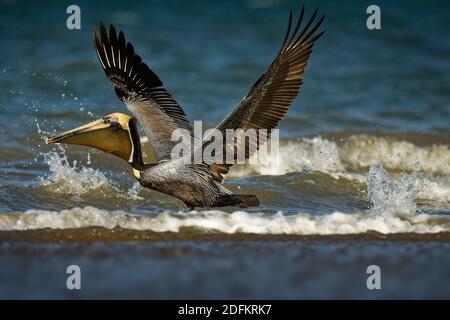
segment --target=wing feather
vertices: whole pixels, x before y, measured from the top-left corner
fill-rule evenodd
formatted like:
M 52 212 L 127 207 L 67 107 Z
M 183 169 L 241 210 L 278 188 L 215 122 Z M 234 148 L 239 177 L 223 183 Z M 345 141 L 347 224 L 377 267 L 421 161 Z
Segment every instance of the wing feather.
M 122 30 L 118 35 L 114 27 L 111 23 L 108 34 L 104 25 L 100 23 L 99 36 L 93 28 L 93 39 L 97 55 L 108 79 L 112 81 L 116 93 L 119 98 L 140 122 L 152 146 L 157 161 L 170 158 L 171 151 L 176 142 L 171 141 L 172 132 L 177 129 L 183 129 L 192 136 L 193 129 L 182 109 L 167 91 L 159 78 L 142 60 L 135 52 L 132 44 L 126 41 Z
M 324 31 L 316 33 L 323 21 L 325 16 L 317 20 L 317 8 L 303 27 L 302 26 L 305 11 L 303 6 L 294 28 L 292 28 L 293 16 L 291 11 L 289 17 L 287 30 L 280 50 L 268 69 L 255 83 L 237 106 L 216 128 L 224 134 L 226 129 L 266 129 L 269 135 L 271 130 L 275 128 L 287 112 L 289 107 L 298 94 L 303 81 L 303 74 L 314 44 L 322 36 Z M 224 174 L 228 173 L 232 164 L 218 164 L 212 163 L 210 167 L 215 175 L 216 180 L 222 182 Z M 240 143 L 246 143 L 245 149 L 246 158 L 250 157 L 268 139 L 258 139 L 257 144 L 244 141 Z M 237 150 L 239 141 L 235 140 L 233 146 L 224 146 L 224 155 L 228 147 Z M 209 143 L 205 140 L 204 147 Z M 237 156 L 235 151 L 235 161 Z

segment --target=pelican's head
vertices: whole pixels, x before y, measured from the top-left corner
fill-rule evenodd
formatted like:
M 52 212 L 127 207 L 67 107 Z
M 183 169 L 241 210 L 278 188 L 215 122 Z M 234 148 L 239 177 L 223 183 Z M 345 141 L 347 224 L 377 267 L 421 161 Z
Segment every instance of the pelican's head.
M 129 116 L 121 113 L 113 113 L 98 120 L 79 127 L 65 132 L 59 135 L 53 136 L 46 139 L 46 143 L 61 143 L 81 145 L 92 147 L 102 150 L 107 153 L 111 153 L 131 163 L 134 162 L 135 150 L 137 148 L 136 144 L 140 142 L 137 135 L 136 122 L 135 118 Z

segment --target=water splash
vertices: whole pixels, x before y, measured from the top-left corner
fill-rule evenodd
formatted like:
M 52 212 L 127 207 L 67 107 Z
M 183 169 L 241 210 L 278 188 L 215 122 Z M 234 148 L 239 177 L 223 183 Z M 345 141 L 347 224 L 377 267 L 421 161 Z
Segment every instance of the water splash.
M 88 193 L 93 190 L 101 189 L 109 186 L 108 180 L 100 171 L 84 166 L 77 166 L 77 161 L 70 163 L 65 154 L 61 154 L 55 151 L 51 151 L 51 152 L 44 154 L 44 161 L 49 167 L 51 174 L 47 177 L 41 180 L 41 184 L 45 186 L 51 187 L 52 191 L 60 193 L 76 195 L 82 195 Z
M 58 193 L 72 195 L 76 197 L 72 199 L 80 199 L 80 196 L 92 195 L 94 191 L 104 197 L 115 197 L 136 200 L 144 200 L 139 196 L 140 188 L 138 183 L 134 184 L 128 191 L 123 191 L 111 184 L 106 176 L 98 170 L 78 164 L 76 160 L 70 163 L 63 151 L 61 152 L 52 151 L 47 153 L 43 154 L 45 163 L 49 166 L 50 175 L 44 178 L 40 178 L 42 186 L 53 192 Z M 90 163 L 90 157 L 88 156 L 88 163 Z
M 417 209 L 415 199 L 418 193 L 422 189 L 422 185 L 421 181 L 422 175 L 418 173 L 408 174 L 404 175 L 398 183 L 394 182 L 388 172 L 381 166 L 370 167 L 367 177 L 368 185 L 368 194 L 373 206 L 369 211 L 369 213 L 377 215 L 391 215 L 410 216 L 415 214 Z
M 127 194 L 134 200 L 143 200 L 144 198 L 140 196 L 139 195 L 142 189 L 142 187 L 139 182 L 137 182 L 129 189 Z

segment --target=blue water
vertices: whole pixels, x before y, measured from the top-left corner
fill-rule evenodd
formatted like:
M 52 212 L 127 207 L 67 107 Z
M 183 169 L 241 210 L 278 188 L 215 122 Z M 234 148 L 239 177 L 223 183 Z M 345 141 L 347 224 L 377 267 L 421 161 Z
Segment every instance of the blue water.
M 101 21 L 114 23 L 135 45 L 137 51 L 160 76 L 166 86 L 184 108 L 190 119 L 201 119 L 212 125 L 218 122 L 240 99 L 261 73 L 265 70 L 277 51 L 284 35 L 289 9 L 299 9 L 301 3 L 297 1 L 216 1 L 211 6 L 208 1 L 167 1 L 99 2 L 78 1 L 82 16 L 82 31 L 71 31 L 66 28 L 66 4 L 18 1 L 11 5 L 2 4 L 0 64 L 3 70 L 0 74 L 2 118 L 9 125 L 3 128 L 2 135 L 33 117 L 45 121 L 62 114 L 70 114 L 68 126 L 76 124 L 91 111 L 97 118 L 115 109 L 124 110 L 99 67 L 92 44 L 90 30 Z M 382 29 L 373 31 L 365 28 L 367 1 L 356 1 L 339 4 L 329 1 L 305 2 L 310 12 L 317 6 L 326 15 L 326 34 L 317 45 L 309 63 L 302 92 L 281 127 L 283 136 L 292 137 L 307 134 L 354 129 L 355 130 L 449 132 L 450 109 L 448 99 L 450 41 L 447 23 L 449 4 L 444 1 L 434 1 L 432 6 L 418 1 L 379 1 L 382 12 Z M 34 133 L 34 126 L 27 126 L 27 134 Z M 79 112 L 80 103 L 84 108 L 84 112 Z M 62 99 L 61 93 L 66 93 L 66 99 Z

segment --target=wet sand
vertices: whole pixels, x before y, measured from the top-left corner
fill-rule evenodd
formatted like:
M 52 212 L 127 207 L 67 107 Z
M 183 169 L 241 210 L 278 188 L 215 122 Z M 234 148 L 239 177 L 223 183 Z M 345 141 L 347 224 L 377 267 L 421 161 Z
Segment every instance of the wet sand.
M 119 227 L 109 229 L 98 227 L 89 227 L 78 229 L 49 229 L 29 230 L 7 231 L 0 231 L 0 241 L 40 243 L 91 243 L 100 242 L 107 243 L 137 241 L 147 241 L 151 242 L 170 241 L 279 241 L 333 241 L 337 242 L 348 241 L 399 241 L 403 242 L 430 241 L 437 241 L 450 242 L 450 232 L 431 233 L 427 234 L 411 233 L 384 234 L 374 231 L 356 234 L 330 235 L 306 235 L 260 234 L 238 233 L 231 234 L 197 231 L 193 228 L 183 228 L 178 232 L 159 232 L 124 229 Z
M 76 242 L 70 239 L 70 232 L 53 231 L 1 233 L 0 250 L 0 298 L 113 299 L 300 299 L 387 299 L 450 298 L 450 246 L 448 235 L 403 235 L 383 236 L 375 234 L 352 236 L 326 236 L 318 237 L 237 235 L 182 233 L 177 236 L 167 233 L 133 232 L 131 237 L 126 230 L 82 230 L 86 234 L 84 238 L 79 235 Z M 81 270 L 81 290 L 68 290 L 66 286 L 67 276 L 66 270 L 69 265 L 78 265 Z M 381 270 L 381 290 L 368 290 L 366 283 L 368 276 L 367 267 L 371 265 L 378 265 Z M 132 239 L 138 234 L 142 239 Z

